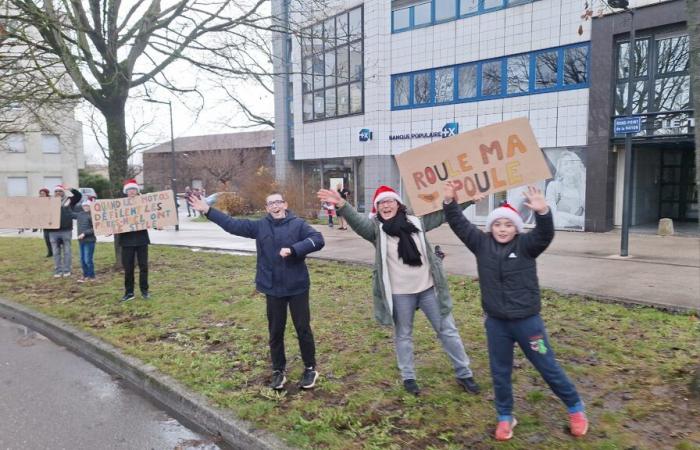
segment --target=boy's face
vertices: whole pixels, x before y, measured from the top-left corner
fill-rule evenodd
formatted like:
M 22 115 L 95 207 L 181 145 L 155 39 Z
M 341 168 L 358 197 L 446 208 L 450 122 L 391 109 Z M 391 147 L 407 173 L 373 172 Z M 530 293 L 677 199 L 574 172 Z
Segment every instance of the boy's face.
M 269 214 L 275 219 L 281 219 L 286 217 L 286 213 L 288 205 L 281 195 L 277 194 L 274 194 L 267 197 L 266 202 L 266 209 Z
M 498 243 L 505 244 L 513 240 L 517 233 L 517 229 L 511 220 L 502 218 L 493 222 L 491 226 L 491 233 L 493 237 Z
M 128 198 L 132 198 L 138 195 L 138 190 L 136 189 L 127 189 L 127 196 Z
M 88 204 L 83 204 L 82 207 L 83 211 L 88 212 L 90 211 L 90 205 Z

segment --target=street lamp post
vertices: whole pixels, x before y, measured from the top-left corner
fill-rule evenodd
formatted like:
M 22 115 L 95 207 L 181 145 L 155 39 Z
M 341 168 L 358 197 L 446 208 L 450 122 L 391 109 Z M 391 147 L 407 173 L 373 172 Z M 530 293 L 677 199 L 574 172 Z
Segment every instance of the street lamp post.
M 162 101 L 151 99 L 145 99 L 146 103 L 147 102 L 162 104 L 167 104 L 169 108 L 170 125 L 171 143 L 171 164 L 172 168 L 171 181 L 171 186 L 173 193 L 174 198 L 176 205 L 176 214 L 178 214 L 177 207 L 177 190 L 176 186 L 177 178 L 177 171 L 174 138 L 173 118 L 171 101 Z M 175 224 L 175 230 L 179 232 L 179 224 Z
M 632 174 L 633 162 L 632 133 L 628 131 L 625 135 L 625 150 L 624 173 L 622 223 L 620 256 L 624 257 L 628 256 L 629 239 L 629 231 L 631 219 L 632 205 Z M 629 118 L 633 113 L 633 96 L 636 89 L 634 85 L 635 61 L 635 36 L 634 11 L 628 8 L 629 0 L 609 0 L 608 3 L 610 7 L 622 9 L 630 14 L 630 35 L 628 55 L 628 76 L 627 99 L 625 113 Z

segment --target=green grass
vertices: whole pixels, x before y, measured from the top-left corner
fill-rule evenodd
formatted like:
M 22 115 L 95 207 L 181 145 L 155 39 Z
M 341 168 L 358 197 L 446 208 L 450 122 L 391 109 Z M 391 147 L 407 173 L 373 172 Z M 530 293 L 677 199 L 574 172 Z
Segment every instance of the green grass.
M 96 252 L 97 283 L 80 285 L 73 280 L 52 278 L 52 262 L 45 257 L 41 239 L 4 238 L 0 240 L 0 296 L 31 307 L 91 333 L 154 366 L 233 413 L 277 434 L 289 444 L 304 448 L 361 449 L 429 449 L 493 448 L 494 413 L 478 284 L 461 277 L 450 277 L 457 323 L 484 393 L 478 396 L 466 395 L 454 382 L 452 369 L 425 317 L 418 313 L 415 330 L 416 367 L 423 394 L 417 398 L 404 394 L 395 365 L 391 329 L 377 325 L 372 318 L 371 271 L 364 267 L 309 260 L 312 282 L 312 324 L 317 344 L 318 366 L 322 376 L 316 390 L 302 393 L 291 383 L 287 392 L 278 393 L 264 387 L 270 373 L 264 299 L 253 287 L 255 257 L 223 255 L 158 246 L 150 247 L 152 302 L 139 299 L 122 306 L 117 300 L 122 294 L 123 276 L 111 268 L 113 255 L 110 244 L 98 244 Z M 587 403 L 592 425 L 588 437 L 576 441 L 567 434 L 565 409 L 517 349 L 514 374 L 515 411 L 520 422 L 513 441 L 497 447 L 509 449 L 552 448 L 610 449 L 639 448 L 700 448 L 700 404 L 687 398 L 689 377 L 700 356 L 700 333 L 697 316 L 675 315 L 648 308 L 615 305 L 544 291 L 543 313 L 557 356 Z M 290 378 L 296 382 L 303 370 L 291 322 L 286 339 Z M 74 257 L 74 273 L 80 272 Z

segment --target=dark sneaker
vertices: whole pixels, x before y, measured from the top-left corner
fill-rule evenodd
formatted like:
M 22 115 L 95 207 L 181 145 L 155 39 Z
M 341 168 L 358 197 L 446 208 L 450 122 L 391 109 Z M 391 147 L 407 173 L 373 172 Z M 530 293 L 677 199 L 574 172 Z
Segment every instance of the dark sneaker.
M 284 371 L 279 370 L 275 370 L 272 375 L 271 382 L 269 386 L 270 388 L 276 390 L 282 390 L 287 380 Z
M 135 298 L 135 295 L 132 293 L 127 293 L 122 297 L 120 301 L 122 302 L 126 302 L 131 300 Z
M 420 389 L 415 379 L 408 379 L 403 381 L 404 388 L 407 392 L 417 396 L 420 394 Z
M 472 376 L 467 378 L 457 378 L 457 383 L 466 391 L 473 394 L 478 394 L 480 391 L 480 387 L 475 381 Z
M 141 294 L 143 299 L 146 299 L 147 300 L 151 298 L 150 294 L 147 292 L 142 292 Z
M 305 369 L 300 382 L 300 387 L 303 389 L 310 389 L 314 387 L 319 375 L 317 371 L 313 367 L 309 367 Z

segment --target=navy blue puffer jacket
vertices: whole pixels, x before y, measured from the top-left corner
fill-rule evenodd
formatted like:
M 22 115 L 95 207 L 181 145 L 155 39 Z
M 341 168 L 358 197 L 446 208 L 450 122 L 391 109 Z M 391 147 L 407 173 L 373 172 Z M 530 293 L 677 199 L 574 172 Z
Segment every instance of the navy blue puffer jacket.
M 273 296 L 292 296 L 308 291 L 310 284 L 308 271 L 305 261 L 305 256 L 309 253 L 323 249 L 324 243 L 323 236 L 302 219 L 287 210 L 287 216 L 281 220 L 274 219 L 269 215 L 259 220 L 236 219 L 214 208 L 210 208 L 207 214 L 207 218 L 229 233 L 244 237 L 256 239 L 257 258 L 256 275 L 255 281 L 257 290 L 265 294 Z M 282 248 L 292 248 L 292 255 L 283 259 L 279 254 Z

